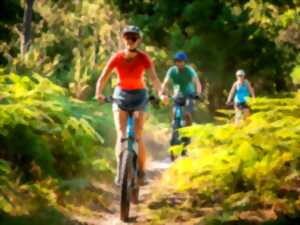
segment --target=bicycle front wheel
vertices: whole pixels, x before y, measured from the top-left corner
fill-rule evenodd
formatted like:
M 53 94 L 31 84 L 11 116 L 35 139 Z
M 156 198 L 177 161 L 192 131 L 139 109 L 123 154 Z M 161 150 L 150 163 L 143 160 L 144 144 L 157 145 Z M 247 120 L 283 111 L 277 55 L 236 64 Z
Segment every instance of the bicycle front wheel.
M 131 202 L 134 204 L 138 204 L 139 198 L 139 178 L 138 174 L 139 168 L 138 161 L 138 157 L 134 152 L 133 160 L 133 164 L 134 168 L 133 173 L 134 174 L 132 178 L 132 185 Z
M 125 222 L 128 221 L 130 208 L 130 203 L 132 190 L 133 170 L 132 166 L 133 164 L 132 162 L 133 158 L 132 154 L 127 151 L 122 152 L 121 163 L 121 192 L 120 213 L 120 219 Z

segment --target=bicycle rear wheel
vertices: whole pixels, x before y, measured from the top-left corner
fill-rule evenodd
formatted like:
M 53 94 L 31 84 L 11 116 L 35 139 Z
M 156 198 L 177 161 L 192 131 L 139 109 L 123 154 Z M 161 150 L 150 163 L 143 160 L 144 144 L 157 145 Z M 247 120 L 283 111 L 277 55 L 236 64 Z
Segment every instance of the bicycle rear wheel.
M 120 219 L 125 222 L 128 221 L 130 208 L 130 204 L 132 189 L 133 172 L 132 163 L 133 157 L 131 153 L 127 151 L 122 152 L 121 163 L 121 192 L 120 213 Z
M 235 123 L 238 124 L 243 120 L 243 115 L 244 117 L 242 110 L 238 110 L 237 112 L 236 110 L 235 117 Z

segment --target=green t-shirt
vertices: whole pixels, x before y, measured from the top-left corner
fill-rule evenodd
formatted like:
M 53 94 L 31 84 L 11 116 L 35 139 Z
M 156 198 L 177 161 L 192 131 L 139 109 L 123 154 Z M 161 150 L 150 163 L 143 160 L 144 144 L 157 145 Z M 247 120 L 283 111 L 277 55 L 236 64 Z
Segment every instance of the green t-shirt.
M 190 66 L 188 65 L 185 65 L 183 70 L 181 71 L 179 70 L 177 66 L 172 66 L 167 72 L 166 76 L 172 81 L 174 90 L 175 93 L 179 91 L 181 94 L 186 95 L 194 94 L 195 92 L 195 86 L 193 82 L 193 78 L 198 76 L 197 75 L 196 71 Z

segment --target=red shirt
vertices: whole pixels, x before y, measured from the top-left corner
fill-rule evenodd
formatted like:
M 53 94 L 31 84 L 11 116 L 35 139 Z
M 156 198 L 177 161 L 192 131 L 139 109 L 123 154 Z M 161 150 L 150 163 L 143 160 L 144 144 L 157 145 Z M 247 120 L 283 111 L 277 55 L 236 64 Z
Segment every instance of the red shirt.
M 120 51 L 113 55 L 108 62 L 108 68 L 111 69 L 116 69 L 116 71 L 118 75 L 118 86 L 119 86 L 124 90 L 130 90 L 143 89 L 145 88 L 144 75 L 145 70 L 151 68 L 152 64 L 151 60 L 147 54 L 139 51 L 135 57 L 131 59 L 125 59 L 125 55 L 124 51 Z

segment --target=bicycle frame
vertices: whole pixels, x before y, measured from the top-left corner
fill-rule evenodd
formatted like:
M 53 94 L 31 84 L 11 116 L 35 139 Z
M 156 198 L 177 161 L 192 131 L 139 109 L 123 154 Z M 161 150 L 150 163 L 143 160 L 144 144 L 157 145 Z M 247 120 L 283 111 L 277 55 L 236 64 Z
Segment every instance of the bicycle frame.
M 182 126 L 183 115 L 183 111 L 182 107 L 184 106 L 176 105 L 175 106 L 175 114 L 174 118 L 175 116 L 176 129 L 179 128 L 183 127 Z
M 134 170 L 134 176 L 136 176 L 137 177 L 139 172 L 138 170 L 139 168 L 137 160 L 138 160 L 138 149 L 135 149 L 134 146 L 136 142 L 135 135 L 135 126 L 133 112 L 128 112 L 127 129 L 127 130 L 128 148 L 127 148 L 129 152 L 133 154 L 134 158 L 133 166 Z M 137 186 L 137 183 L 136 184 Z
M 176 98 L 173 97 L 174 103 L 174 112 L 172 123 L 172 134 L 170 143 L 172 147 L 172 145 L 176 145 L 183 144 L 184 148 L 182 152 L 181 153 L 182 157 L 186 155 L 186 148 L 185 148 L 190 142 L 190 138 L 186 137 L 180 137 L 178 129 L 179 129 L 186 126 L 186 121 L 184 117 L 184 108 L 188 103 L 187 101 L 197 100 L 201 99 L 197 96 L 188 96 L 183 99 L 176 101 Z M 174 156 L 173 152 L 170 152 L 170 156 L 172 161 L 174 161 L 176 157 Z
M 172 126 L 172 134 L 170 144 L 173 145 L 177 145 L 183 143 L 183 141 L 180 137 L 178 129 L 179 129 L 184 126 L 185 122 L 183 116 L 184 110 L 183 108 L 184 106 L 180 104 L 175 104 L 174 107 L 174 112 Z M 172 161 L 174 161 L 176 157 L 175 156 L 172 151 L 171 153 L 170 151 L 170 156 Z M 183 156 L 185 153 L 185 151 L 183 151 L 182 154 Z
M 128 146 L 128 150 L 131 152 L 135 152 L 134 148 L 134 144 L 136 140 L 135 139 L 134 122 L 133 112 L 128 112 L 127 127 L 127 132 Z
M 135 124 L 134 111 L 130 110 L 131 111 L 126 111 L 128 114 L 126 130 L 127 137 L 123 141 L 127 141 L 127 146 L 121 150 L 119 165 L 118 169 L 120 177 L 121 196 L 120 207 L 120 219 L 123 221 L 127 221 L 129 217 L 130 205 L 130 201 L 134 204 L 138 204 L 139 186 L 140 186 L 139 181 L 139 176 L 140 170 L 139 172 L 138 157 L 138 151 L 134 146 L 136 141 L 135 132 Z M 117 102 L 117 100 L 112 97 L 107 97 L 106 102 Z

